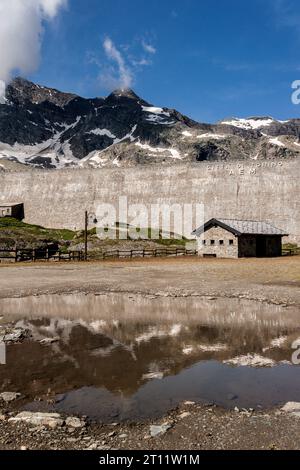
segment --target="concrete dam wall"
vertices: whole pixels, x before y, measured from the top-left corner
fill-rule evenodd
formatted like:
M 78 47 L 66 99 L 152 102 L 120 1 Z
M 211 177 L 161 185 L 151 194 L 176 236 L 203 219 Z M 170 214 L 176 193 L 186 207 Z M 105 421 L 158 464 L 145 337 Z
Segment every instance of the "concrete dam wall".
M 54 228 L 82 229 L 84 225 L 84 210 L 94 211 L 97 203 L 117 203 L 119 196 L 127 196 L 129 203 L 157 204 L 192 203 L 204 203 L 205 219 L 216 218 L 235 218 L 267 221 L 290 233 L 290 240 L 300 242 L 300 159 L 293 159 L 283 161 L 263 161 L 224 163 L 201 163 L 189 166 L 120 168 L 95 170 L 91 169 L 76 169 L 50 171 L 40 170 L 0 173 L 0 202 L 24 202 L 26 222 L 32 223 Z

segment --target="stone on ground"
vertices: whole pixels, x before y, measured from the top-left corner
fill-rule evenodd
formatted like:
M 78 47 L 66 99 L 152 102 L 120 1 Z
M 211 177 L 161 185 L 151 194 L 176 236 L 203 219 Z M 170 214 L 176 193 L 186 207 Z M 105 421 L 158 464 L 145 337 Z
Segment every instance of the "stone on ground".
M 57 428 L 62 426 L 64 422 L 61 418 L 60 414 L 54 413 L 45 413 L 25 411 L 20 413 L 14 417 L 9 419 L 9 423 L 10 422 L 14 423 L 23 422 L 30 425 L 37 426 L 44 426 L 53 429 Z

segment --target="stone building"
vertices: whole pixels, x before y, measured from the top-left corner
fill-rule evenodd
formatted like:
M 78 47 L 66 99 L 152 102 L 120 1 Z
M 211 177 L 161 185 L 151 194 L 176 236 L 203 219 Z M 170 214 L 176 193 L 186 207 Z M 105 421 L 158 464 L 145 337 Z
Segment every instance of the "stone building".
M 1 203 L 0 201 L 0 218 L 7 217 L 11 217 L 19 220 L 23 220 L 24 218 L 24 204 L 22 203 Z
M 266 222 L 225 219 L 214 219 L 210 220 L 201 227 L 194 231 L 193 234 L 198 239 L 198 250 L 199 256 L 208 257 L 232 258 L 251 257 L 277 257 L 282 255 L 282 238 L 288 234 Z

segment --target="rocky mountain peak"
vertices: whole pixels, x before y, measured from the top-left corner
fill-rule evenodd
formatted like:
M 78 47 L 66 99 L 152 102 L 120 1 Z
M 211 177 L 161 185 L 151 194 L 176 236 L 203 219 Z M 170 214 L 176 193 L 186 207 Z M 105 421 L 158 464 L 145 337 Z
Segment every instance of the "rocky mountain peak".
M 129 89 L 117 89 L 112 92 L 106 99 L 106 103 L 117 103 L 115 104 L 124 103 L 133 104 L 148 105 L 148 103 L 139 97 L 133 90 L 128 88 Z
M 7 87 L 6 94 L 8 101 L 19 104 L 24 104 L 27 102 L 36 105 L 40 104 L 44 102 L 48 102 L 60 107 L 64 107 L 71 101 L 76 98 L 75 94 L 61 92 L 55 89 L 49 88 L 39 85 L 34 84 L 34 83 L 20 77 L 16 77 Z

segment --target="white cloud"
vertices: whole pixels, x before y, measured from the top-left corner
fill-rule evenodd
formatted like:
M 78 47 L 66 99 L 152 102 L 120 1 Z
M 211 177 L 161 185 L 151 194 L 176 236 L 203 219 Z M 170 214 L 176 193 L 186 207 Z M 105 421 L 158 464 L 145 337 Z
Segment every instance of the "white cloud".
M 39 64 L 41 44 L 43 31 L 43 21 L 53 20 L 61 8 L 67 5 L 68 0 L 0 0 L 0 17 L 2 20 L 0 24 L 0 99 L 4 97 L 5 83 L 9 82 L 14 73 L 26 74 L 35 70 Z
M 94 64 L 99 67 L 100 71 L 99 78 L 100 85 L 107 90 L 111 90 L 119 88 L 125 89 L 128 88 L 132 88 L 136 80 L 136 75 L 141 72 L 142 68 L 148 66 L 152 65 L 152 56 L 156 53 L 156 49 L 149 42 L 142 39 L 136 39 L 131 43 L 124 45 L 116 45 L 108 35 L 103 42 L 103 48 L 108 62 L 104 62 L 98 58 L 96 54 L 89 52 L 88 57 L 89 62 Z
M 105 52 L 108 59 L 114 62 L 114 66 L 106 67 L 106 70 L 103 71 L 100 77 L 103 85 L 109 88 L 129 88 L 134 84 L 134 79 L 133 72 L 120 51 L 109 37 L 104 40 L 103 47 Z
M 148 59 L 144 58 L 140 59 L 137 59 L 139 60 L 133 59 L 131 60 L 133 61 L 131 61 L 133 65 L 138 67 L 139 66 L 147 66 L 152 65 L 152 61 Z
M 153 45 L 149 44 L 144 41 L 143 40 L 142 45 L 145 51 L 149 53 L 150 54 L 156 54 L 156 49 Z

